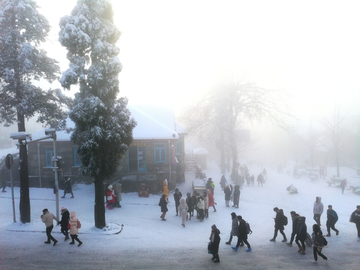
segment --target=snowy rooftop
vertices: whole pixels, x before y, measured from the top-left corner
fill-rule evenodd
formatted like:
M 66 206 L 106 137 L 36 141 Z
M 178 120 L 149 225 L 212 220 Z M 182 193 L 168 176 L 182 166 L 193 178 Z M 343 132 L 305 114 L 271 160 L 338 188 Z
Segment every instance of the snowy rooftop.
M 166 139 L 166 140 L 179 138 L 179 134 L 186 133 L 185 129 L 179 125 L 175 123 L 175 117 L 173 109 L 169 107 L 163 107 L 148 105 L 128 105 L 131 115 L 137 122 L 137 126 L 133 130 L 133 136 L 134 140 Z M 57 141 L 69 141 L 70 139 L 71 133 L 67 133 L 67 132 L 63 130 L 61 131 L 57 131 Z M 32 134 L 32 139 L 34 140 L 45 137 L 45 128 L 39 131 Z M 74 127 L 74 124 L 69 118 L 67 122 L 67 127 L 70 128 Z

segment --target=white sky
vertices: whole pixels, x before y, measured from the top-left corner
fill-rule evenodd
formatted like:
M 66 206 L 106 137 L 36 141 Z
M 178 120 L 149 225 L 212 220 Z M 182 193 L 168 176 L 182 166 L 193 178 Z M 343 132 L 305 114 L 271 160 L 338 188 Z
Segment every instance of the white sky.
M 360 40 L 359 36 L 360 18 L 357 13 L 360 7 L 360 2 L 356 1 L 202 1 L 168 1 L 162 0 L 145 1 L 113 0 L 117 26 L 122 32 L 119 43 L 121 51 L 119 57 L 124 67 L 120 75 L 121 94 L 129 98 L 130 103 L 167 103 L 179 109 L 202 91 L 208 89 L 217 82 L 231 79 L 249 81 L 271 88 L 283 89 L 293 94 L 295 112 L 307 115 L 321 113 L 339 103 L 347 110 L 359 110 L 360 98 Z M 66 51 L 60 48 L 57 38 L 59 18 L 69 13 L 76 4 L 75 0 L 52 1 L 38 0 L 42 12 L 53 25 L 53 32 L 49 38 L 54 40 L 48 50 L 50 55 L 61 62 L 63 71 L 67 68 Z

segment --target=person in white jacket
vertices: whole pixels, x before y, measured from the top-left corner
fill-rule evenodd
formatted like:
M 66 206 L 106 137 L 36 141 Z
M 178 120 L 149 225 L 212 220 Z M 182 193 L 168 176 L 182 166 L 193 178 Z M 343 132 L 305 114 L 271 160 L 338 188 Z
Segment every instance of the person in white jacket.
M 204 221 L 204 216 L 205 204 L 204 200 L 202 196 L 199 197 L 199 203 L 198 201 L 197 207 L 199 215 L 199 219 L 200 221 Z
M 188 209 L 188 205 L 186 203 L 184 198 L 181 198 L 180 200 L 180 204 L 178 208 L 178 211 L 182 219 L 182 224 L 181 224 L 184 228 L 185 226 L 185 225 Z
M 316 201 L 314 202 L 313 211 L 314 216 L 313 218 L 320 227 L 321 225 L 320 219 L 323 212 L 323 203 L 321 201 L 321 197 L 316 197 Z
M 52 239 L 53 243 L 54 241 L 53 246 L 55 246 L 58 241 L 51 235 L 52 230 L 54 226 L 53 227 L 53 222 L 54 218 L 58 223 L 59 221 L 56 216 L 49 212 L 47 208 L 43 209 L 43 213 L 41 216 L 42 222 L 45 223 L 46 229 L 47 241 L 43 242 L 46 244 L 50 244 Z

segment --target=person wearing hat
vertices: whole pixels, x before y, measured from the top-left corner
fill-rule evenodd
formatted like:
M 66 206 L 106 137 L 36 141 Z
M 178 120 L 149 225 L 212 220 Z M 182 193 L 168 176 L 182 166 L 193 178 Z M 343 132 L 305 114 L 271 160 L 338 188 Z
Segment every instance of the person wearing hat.
M 208 248 L 208 249 L 211 253 L 213 256 L 211 260 L 215 263 L 219 263 L 220 261 L 218 253 L 219 246 L 221 238 L 220 237 L 220 231 L 216 226 L 215 224 L 211 226 L 211 230 L 210 241 Z
M 48 209 L 44 208 L 42 212 L 44 213 L 41 216 L 42 222 L 45 223 L 46 229 L 47 241 L 43 242 L 46 244 L 50 244 L 52 239 L 53 243 L 54 241 L 53 246 L 55 246 L 58 241 L 51 235 L 51 232 L 53 228 L 53 222 L 54 218 L 58 223 L 59 221 L 56 217 L 56 216 L 49 212 Z
M 61 210 L 61 219 L 60 223 L 61 227 L 61 234 L 62 232 L 65 236 L 64 242 L 65 241 L 69 239 L 68 231 L 69 229 L 68 227 L 70 216 L 69 211 L 64 207 L 62 207 Z
M 75 244 L 75 240 L 79 243 L 78 245 L 79 247 L 83 244 L 82 241 L 80 241 L 77 234 L 78 234 L 78 230 L 81 226 L 81 224 L 78 220 L 76 216 L 76 212 L 74 211 L 72 211 L 70 215 L 70 221 L 69 219 L 70 227 L 70 234 L 72 241 L 68 244 L 72 245 Z
M 351 214 L 350 221 L 351 222 L 356 224 L 357 231 L 358 241 L 360 241 L 360 205 L 357 205 L 357 209 Z
M 67 193 L 71 193 L 72 197 L 71 195 L 71 198 L 74 198 L 74 193 L 73 195 L 72 187 L 70 179 L 70 177 L 65 177 L 65 183 L 64 196 L 63 194 L 62 198 L 65 198 L 65 196 Z
M 273 210 L 276 212 L 276 216 L 274 219 L 275 223 L 274 228 L 275 226 L 274 235 L 272 239 L 269 240 L 275 243 L 278 231 L 281 233 L 284 239 L 283 238 L 282 242 L 286 242 L 287 240 L 286 236 L 284 232 L 284 227 L 283 223 L 285 218 L 284 219 L 284 214 L 282 209 L 280 209 L 277 207 L 276 206 Z
M 232 225 L 230 235 L 229 241 L 225 243 L 228 245 L 231 245 L 232 240 L 233 236 L 237 236 L 238 234 L 238 223 L 237 216 L 235 212 L 233 212 L 231 213 L 232 221 Z

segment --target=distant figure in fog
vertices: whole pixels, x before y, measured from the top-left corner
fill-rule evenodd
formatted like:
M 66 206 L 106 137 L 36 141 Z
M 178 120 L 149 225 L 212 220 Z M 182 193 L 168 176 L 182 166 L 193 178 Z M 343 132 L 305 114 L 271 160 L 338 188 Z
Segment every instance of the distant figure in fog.
M 340 187 L 342 191 L 342 194 L 344 194 L 344 190 L 346 186 L 347 188 L 347 179 L 343 179 L 340 184 Z
M 225 176 L 226 175 L 222 175 L 220 182 L 220 185 L 222 189 L 223 191 L 227 183 Z
M 65 177 L 65 183 L 64 196 L 63 194 L 62 198 L 65 198 L 65 196 L 68 192 L 69 193 L 72 195 L 71 198 L 74 198 L 74 195 L 72 189 L 72 185 L 70 179 L 70 177 Z
M 164 221 L 166 221 L 165 217 L 166 213 L 168 210 L 167 206 L 168 202 L 166 199 L 166 195 L 164 193 L 160 199 L 159 204 L 158 204 L 161 208 L 162 215 L 159 217 Z
M 261 186 L 259 185 L 263 186 L 263 184 L 265 181 L 263 176 L 262 173 L 260 173 L 257 178 L 258 186 Z
M 225 185 L 227 186 L 224 188 L 225 197 L 225 201 L 226 207 L 230 207 L 229 204 L 230 198 L 231 200 L 231 196 L 233 189 L 231 183 L 229 187 L 229 185 Z

